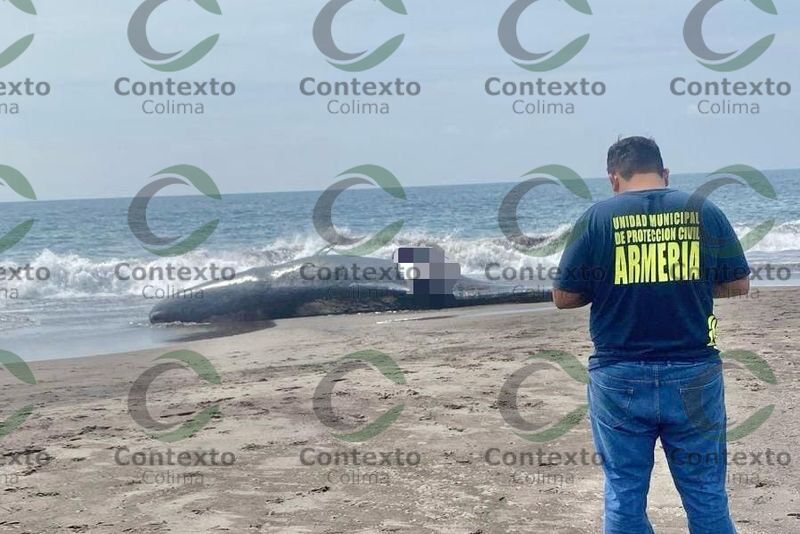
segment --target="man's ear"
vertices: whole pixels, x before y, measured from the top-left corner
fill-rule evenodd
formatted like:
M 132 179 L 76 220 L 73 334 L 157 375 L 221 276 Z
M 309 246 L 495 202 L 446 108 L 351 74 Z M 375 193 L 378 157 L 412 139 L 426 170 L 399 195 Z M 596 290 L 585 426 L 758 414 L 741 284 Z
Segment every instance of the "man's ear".
M 670 172 L 669 168 L 665 168 L 662 175 L 665 183 L 665 187 L 669 187 L 669 182 Z
M 620 184 L 619 183 L 619 178 L 617 177 L 613 174 L 609 174 L 608 176 L 612 189 L 614 193 L 618 193 Z

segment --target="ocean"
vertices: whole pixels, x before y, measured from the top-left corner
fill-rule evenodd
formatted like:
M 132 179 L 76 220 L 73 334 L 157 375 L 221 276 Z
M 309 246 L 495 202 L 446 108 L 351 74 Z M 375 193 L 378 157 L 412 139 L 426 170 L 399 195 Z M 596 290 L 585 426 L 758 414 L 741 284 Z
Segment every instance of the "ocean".
M 202 196 L 160 196 L 153 199 L 148 212 L 148 225 L 159 236 L 183 236 L 213 219 L 220 219 L 215 233 L 196 249 L 181 256 L 164 259 L 146 250 L 128 226 L 129 198 L 3 203 L 2 234 L 23 220 L 36 220 L 23 240 L 0 255 L 0 349 L 12 351 L 29 360 L 72 357 L 156 347 L 181 339 L 215 334 L 207 325 L 150 326 L 147 313 L 160 300 L 204 281 L 202 277 L 242 271 L 254 267 L 278 264 L 315 254 L 328 245 L 314 228 L 312 213 L 320 191 L 224 195 L 220 201 Z M 482 279 L 502 277 L 509 273 L 530 273 L 533 268 L 556 266 L 560 253 L 534 258 L 520 251 L 500 232 L 498 209 L 515 182 L 450 186 L 407 187 L 405 200 L 392 197 L 377 187 L 349 189 L 334 203 L 333 220 L 340 232 L 353 236 L 370 236 L 393 221 L 404 220 L 401 231 L 388 243 L 370 255 L 389 259 L 397 246 L 440 246 L 449 260 L 460 263 L 463 274 Z M 725 211 L 740 236 L 766 221 L 774 221 L 772 230 L 746 253 L 752 265 L 759 268 L 753 285 L 796 285 L 800 268 L 800 193 L 794 188 L 800 175 L 798 170 L 765 171 L 777 198 L 766 198 L 744 185 L 728 185 L 716 190 L 710 198 Z M 522 199 L 518 212 L 520 228 L 538 244 L 559 237 L 591 203 L 612 195 L 606 179 L 586 180 L 593 200 L 578 198 L 557 185 L 538 186 Z M 682 175 L 671 178 L 673 188 L 693 192 L 710 180 L 704 175 Z M 133 279 L 133 273 L 150 272 L 155 268 L 192 273 L 172 280 Z M 548 285 L 546 279 L 519 279 L 525 286 Z

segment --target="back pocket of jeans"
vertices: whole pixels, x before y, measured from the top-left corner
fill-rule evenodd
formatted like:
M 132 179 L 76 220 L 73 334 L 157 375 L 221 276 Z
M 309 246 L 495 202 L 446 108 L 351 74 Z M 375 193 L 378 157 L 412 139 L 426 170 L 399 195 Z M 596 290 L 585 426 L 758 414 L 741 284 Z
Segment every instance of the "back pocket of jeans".
M 703 377 L 698 381 L 707 382 L 700 385 L 691 384 L 680 388 L 680 394 L 685 414 L 694 429 L 701 432 L 717 435 L 725 426 L 724 387 L 722 373 L 718 372 Z
M 599 383 L 596 377 L 591 377 L 589 384 L 589 403 L 590 417 L 595 418 L 610 428 L 617 428 L 623 425 L 630 417 L 630 411 L 634 393 L 634 388 L 627 388 L 613 387 Z

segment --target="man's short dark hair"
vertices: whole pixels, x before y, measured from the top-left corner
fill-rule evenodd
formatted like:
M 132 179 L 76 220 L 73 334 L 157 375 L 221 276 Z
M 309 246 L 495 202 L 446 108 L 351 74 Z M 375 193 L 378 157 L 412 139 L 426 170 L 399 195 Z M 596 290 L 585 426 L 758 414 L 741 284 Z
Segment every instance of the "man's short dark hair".
M 609 148 L 607 160 L 607 170 L 609 174 L 616 174 L 627 180 L 631 178 L 634 174 L 655 172 L 663 176 L 664 166 L 659 148 L 654 139 L 635 136 L 618 140 Z

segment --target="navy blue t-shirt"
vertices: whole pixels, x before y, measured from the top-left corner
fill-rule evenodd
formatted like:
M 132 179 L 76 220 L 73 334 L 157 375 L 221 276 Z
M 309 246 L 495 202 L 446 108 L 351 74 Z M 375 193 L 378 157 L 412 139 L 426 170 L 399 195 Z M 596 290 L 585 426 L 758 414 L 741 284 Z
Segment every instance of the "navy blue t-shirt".
M 747 277 L 750 271 L 737 236 L 723 213 L 708 200 L 667 188 L 626 192 L 595 204 L 576 223 L 570 240 L 563 254 L 555 287 L 566 291 L 584 294 L 591 299 L 590 330 L 596 351 L 590 360 L 590 368 L 621 360 L 692 360 L 716 355 L 716 319 L 713 314 L 713 286 Z

